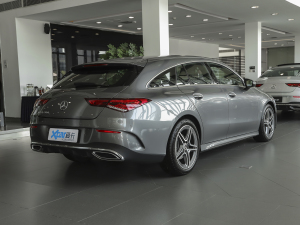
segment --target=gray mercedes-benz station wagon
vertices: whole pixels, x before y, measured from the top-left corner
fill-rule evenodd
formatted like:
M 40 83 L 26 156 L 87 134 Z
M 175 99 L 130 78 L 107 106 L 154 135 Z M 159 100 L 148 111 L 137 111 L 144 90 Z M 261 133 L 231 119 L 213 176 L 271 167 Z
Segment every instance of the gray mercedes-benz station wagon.
M 242 78 L 231 69 L 224 64 L 200 57 L 170 56 L 166 57 L 120 59 L 116 60 L 108 60 L 95 63 L 82 65 L 72 68 L 72 73 L 61 80 L 48 92 L 38 99 L 31 117 L 31 146 L 34 151 L 46 153 L 61 153 L 67 158 L 76 162 L 87 162 L 94 158 L 110 161 L 124 161 L 155 162 L 160 163 L 164 169 L 175 175 L 184 175 L 191 171 L 195 165 L 200 152 L 251 137 L 258 141 L 268 141 L 272 139 L 276 125 L 276 104 L 273 98 L 255 87 L 254 83 L 250 80 Z

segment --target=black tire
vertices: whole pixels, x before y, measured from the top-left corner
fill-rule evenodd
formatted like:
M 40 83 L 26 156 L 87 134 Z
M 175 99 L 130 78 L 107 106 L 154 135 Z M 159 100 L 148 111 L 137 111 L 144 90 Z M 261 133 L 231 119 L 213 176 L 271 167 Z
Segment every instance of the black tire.
M 87 157 L 84 157 L 71 154 L 63 154 L 66 158 L 72 161 L 79 163 L 87 163 L 91 161 L 91 158 Z
M 172 175 L 179 176 L 185 175 L 192 171 L 197 161 L 199 155 L 200 149 L 200 142 L 199 133 L 195 125 L 191 120 L 187 119 L 183 119 L 176 124 L 171 133 L 168 142 L 166 151 L 166 155 L 163 162 L 162 162 L 161 166 L 164 170 Z M 189 137 L 188 132 L 191 132 Z M 177 153 L 182 152 L 182 155 Z M 176 154 L 179 154 L 177 159 Z M 186 164 L 181 163 L 186 161 Z M 183 142 L 186 141 L 185 145 Z M 189 156 L 187 159 L 187 155 Z
M 276 116 L 273 107 L 271 105 L 267 104 L 264 109 L 263 112 L 260 125 L 259 128 L 259 135 L 254 137 L 254 140 L 258 142 L 268 142 L 273 138 L 275 127 L 275 122 L 276 122 L 275 118 Z M 266 113 L 268 112 L 272 112 L 273 114 L 274 119 L 273 120 L 274 125 L 273 126 L 273 131 L 271 135 L 271 133 L 267 134 L 266 129 L 265 121 Z

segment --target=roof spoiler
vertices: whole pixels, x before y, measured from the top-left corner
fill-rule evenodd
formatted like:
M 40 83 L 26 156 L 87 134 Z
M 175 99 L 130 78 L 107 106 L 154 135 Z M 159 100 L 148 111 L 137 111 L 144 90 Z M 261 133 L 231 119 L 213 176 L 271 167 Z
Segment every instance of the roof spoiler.
M 286 64 L 282 64 L 276 66 L 278 67 L 285 66 L 300 65 L 300 63 L 290 63 Z

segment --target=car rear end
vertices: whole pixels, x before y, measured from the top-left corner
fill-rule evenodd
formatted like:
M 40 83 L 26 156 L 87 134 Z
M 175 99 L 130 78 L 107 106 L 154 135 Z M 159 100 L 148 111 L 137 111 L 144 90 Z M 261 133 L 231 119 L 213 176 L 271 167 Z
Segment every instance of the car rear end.
M 61 153 L 67 155 L 75 155 L 85 157 L 92 157 L 109 161 L 122 161 L 126 160 L 141 161 L 159 161 L 163 159 L 163 155 L 145 154 L 145 147 L 139 135 L 133 131 L 135 117 L 145 112 L 145 105 L 151 104 L 151 100 L 138 96 L 131 98 L 123 98 L 121 93 L 128 88 L 139 75 L 147 63 L 117 63 L 101 63 L 84 65 L 76 67 L 72 69 L 72 74 L 66 77 L 56 84 L 52 89 L 37 100 L 31 118 L 31 146 L 34 151 L 46 153 Z
M 300 67 L 290 66 L 284 66 L 282 67 L 277 67 L 266 71 L 257 81 L 256 87 L 272 96 L 275 100 L 278 110 L 300 110 Z

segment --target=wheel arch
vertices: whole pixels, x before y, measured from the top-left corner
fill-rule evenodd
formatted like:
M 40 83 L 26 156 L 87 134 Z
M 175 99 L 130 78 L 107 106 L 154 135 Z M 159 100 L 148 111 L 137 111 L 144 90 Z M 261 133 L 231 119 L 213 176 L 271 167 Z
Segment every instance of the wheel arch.
M 178 122 L 184 119 L 188 119 L 192 121 L 195 125 L 199 134 L 200 143 L 201 145 L 202 140 L 203 130 L 199 121 L 194 115 L 188 114 L 184 114 L 186 115 L 183 115 L 177 119 L 173 126 L 172 130 L 170 134 L 170 136 L 172 132 Z M 201 149 L 200 150 L 201 152 Z

